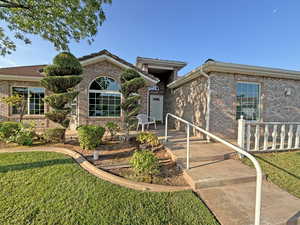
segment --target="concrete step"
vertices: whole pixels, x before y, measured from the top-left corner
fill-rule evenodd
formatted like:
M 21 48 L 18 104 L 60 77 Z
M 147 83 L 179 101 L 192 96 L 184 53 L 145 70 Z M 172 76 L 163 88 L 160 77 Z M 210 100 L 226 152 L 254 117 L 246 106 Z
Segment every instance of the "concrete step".
M 203 189 L 199 189 L 195 191 L 209 207 L 219 221 L 224 225 L 254 225 L 255 199 L 255 189 L 256 185 L 254 181 L 250 183 L 239 184 Z M 261 225 L 300 225 L 300 200 L 267 181 L 263 181 L 262 198 Z
M 190 170 L 184 170 L 184 176 L 187 181 L 193 189 L 197 189 L 222 186 L 236 184 L 252 182 L 256 181 L 256 171 L 241 163 L 240 161 L 232 159 L 226 160 L 213 161 L 199 162 L 190 162 Z M 181 167 L 186 168 L 186 163 L 181 161 L 182 162 L 177 162 Z

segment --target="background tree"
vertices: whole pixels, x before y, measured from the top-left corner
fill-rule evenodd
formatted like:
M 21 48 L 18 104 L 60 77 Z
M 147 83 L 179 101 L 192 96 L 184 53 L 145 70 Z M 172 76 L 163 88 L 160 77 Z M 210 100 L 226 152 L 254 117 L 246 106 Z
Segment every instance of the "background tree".
M 7 30 L 0 26 L 0 54 L 3 55 L 8 54 L 15 50 L 16 46 L 12 38 L 21 40 L 27 44 L 31 43 L 30 39 L 26 36 L 29 34 L 39 35 L 41 37 L 52 42 L 57 50 L 68 50 L 68 45 L 71 39 L 77 41 L 85 39 L 90 43 L 93 41 L 93 37 L 96 35 L 98 27 L 101 26 L 105 19 L 105 15 L 102 6 L 104 4 L 110 4 L 112 0 L 0 0 L 0 20 L 1 20 L 7 23 Z M 11 35 L 7 35 L 8 29 L 11 33 Z
M 75 86 L 78 85 L 82 78 L 79 74 L 82 74 L 82 67 L 80 63 L 77 58 L 70 53 L 66 52 L 62 52 L 56 56 L 53 60 L 53 64 L 48 66 L 44 68 L 44 72 L 47 76 L 41 80 L 41 85 L 52 92 L 52 94 L 44 98 L 44 101 L 51 106 L 52 109 L 53 110 L 45 114 L 47 118 L 55 122 L 60 124 L 64 129 L 68 128 L 70 121 L 68 117 L 72 109 L 66 106 L 73 101 L 77 96 L 79 92 L 75 90 Z
M 120 80 L 121 78 L 121 91 L 120 91 L 123 95 L 124 100 L 121 106 L 122 109 L 124 113 L 124 121 L 123 126 L 126 132 L 126 139 L 128 140 L 129 136 L 129 132 L 132 127 L 133 126 L 134 126 L 136 121 L 136 117 L 140 111 L 142 105 L 138 104 L 138 103 L 140 99 L 140 95 L 138 93 L 139 90 L 145 86 L 145 81 L 135 70 L 131 69 L 126 69 L 122 74 Z
M 4 97 L 0 100 L 10 106 L 14 106 L 19 113 L 19 121 L 22 122 L 23 117 L 25 113 L 27 104 L 27 99 L 23 96 L 17 94 L 12 96 Z

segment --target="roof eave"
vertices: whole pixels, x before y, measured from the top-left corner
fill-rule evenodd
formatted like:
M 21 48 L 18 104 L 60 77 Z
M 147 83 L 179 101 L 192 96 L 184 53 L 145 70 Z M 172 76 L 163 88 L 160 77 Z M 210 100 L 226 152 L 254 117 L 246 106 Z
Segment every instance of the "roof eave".
M 176 88 L 202 75 L 201 73 L 201 69 L 207 73 L 216 72 L 237 74 L 253 76 L 269 77 L 274 78 L 287 79 L 300 80 L 300 72 L 298 71 L 288 70 L 273 68 L 254 66 L 238 64 L 218 62 L 219 61 L 210 61 L 190 72 L 185 76 L 174 81 L 167 86 L 169 88 Z
M 111 62 L 116 65 L 126 69 L 136 69 L 134 68 L 133 68 L 120 62 L 117 60 L 105 54 L 97 56 L 96 56 L 92 58 L 80 61 L 80 64 L 81 62 L 82 66 L 86 66 L 100 61 L 107 60 Z M 159 79 L 153 79 L 149 77 L 141 72 L 137 70 L 140 76 L 149 81 L 155 84 L 157 84 L 159 81 Z
M 0 74 L 0 80 L 17 81 L 32 81 L 37 82 L 42 81 L 40 80 L 44 77 L 35 76 L 37 77 L 31 76 L 24 76 L 14 75 Z

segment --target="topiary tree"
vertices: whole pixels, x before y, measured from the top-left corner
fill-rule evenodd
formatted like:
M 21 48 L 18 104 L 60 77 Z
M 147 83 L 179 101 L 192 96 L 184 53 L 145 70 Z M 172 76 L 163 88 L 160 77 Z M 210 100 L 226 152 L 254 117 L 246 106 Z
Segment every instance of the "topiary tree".
M 72 110 L 67 105 L 73 101 L 77 96 L 79 92 L 75 90 L 75 86 L 79 84 L 82 79 L 81 75 L 83 70 L 81 64 L 75 56 L 68 52 L 63 52 L 54 57 L 53 64 L 48 66 L 44 68 L 44 73 L 47 75 L 41 81 L 41 85 L 50 91 L 52 94 L 44 98 L 44 101 L 51 106 L 52 109 L 53 110 L 45 114 L 47 118 L 51 120 L 56 123 L 59 123 L 63 128 L 67 129 L 71 120 L 67 117 Z
M 121 91 L 120 91 L 123 95 L 124 100 L 121 106 L 122 109 L 124 113 L 124 121 L 123 125 L 126 132 L 126 140 L 128 140 L 129 136 L 129 131 L 134 124 L 135 123 L 137 114 L 140 112 L 141 106 L 139 103 L 140 96 L 138 93 L 139 90 L 145 86 L 145 80 L 141 77 L 140 77 L 139 73 L 132 69 L 126 69 L 122 74 L 120 79 L 121 81 Z

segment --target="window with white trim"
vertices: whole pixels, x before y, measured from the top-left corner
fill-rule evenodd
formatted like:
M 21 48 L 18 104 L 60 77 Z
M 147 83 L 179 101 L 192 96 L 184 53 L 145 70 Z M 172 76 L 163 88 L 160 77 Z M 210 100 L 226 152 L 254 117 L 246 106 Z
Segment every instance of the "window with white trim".
M 26 105 L 25 114 L 36 115 L 43 115 L 44 113 L 44 103 L 43 99 L 45 95 L 44 92 L 44 88 L 32 87 L 12 87 L 12 94 L 14 95 L 18 95 L 22 96 L 26 99 L 27 103 Z M 20 114 L 17 107 L 13 106 L 12 109 L 12 114 Z
M 238 82 L 236 86 L 237 94 L 237 108 L 236 119 L 240 119 L 243 114 L 243 119 L 250 120 L 259 120 L 260 111 L 259 107 L 260 99 L 260 85 L 257 83 Z
M 121 117 L 121 100 L 120 85 L 116 81 L 111 78 L 107 77 L 99 77 L 91 83 L 89 90 L 89 116 L 94 117 Z

